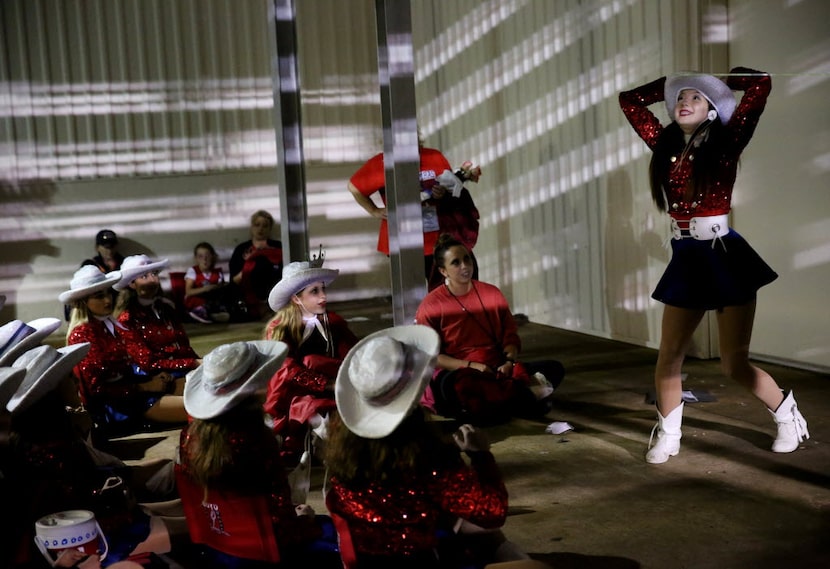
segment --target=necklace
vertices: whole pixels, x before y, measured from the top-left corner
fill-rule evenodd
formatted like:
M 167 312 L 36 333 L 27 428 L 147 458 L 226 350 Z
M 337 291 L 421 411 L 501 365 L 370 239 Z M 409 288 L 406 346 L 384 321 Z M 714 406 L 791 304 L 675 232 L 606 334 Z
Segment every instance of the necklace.
M 476 325 L 480 327 L 496 344 L 500 344 L 496 331 L 495 326 L 491 320 L 486 308 L 474 282 L 471 280 L 472 289 L 475 293 L 481 307 L 481 314 L 483 314 L 488 326 L 484 326 L 475 313 L 469 311 L 459 298 L 454 294 L 447 283 L 444 285 L 447 291 L 460 307 L 465 314 L 472 318 Z

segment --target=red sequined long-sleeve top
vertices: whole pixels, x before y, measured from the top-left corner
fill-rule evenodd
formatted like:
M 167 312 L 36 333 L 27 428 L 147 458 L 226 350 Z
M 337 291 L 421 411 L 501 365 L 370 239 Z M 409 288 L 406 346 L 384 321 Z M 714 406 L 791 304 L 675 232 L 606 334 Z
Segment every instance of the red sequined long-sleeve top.
M 748 68 L 738 67 L 730 72 L 744 75 L 731 75 L 726 83 L 731 89 L 745 91 L 726 127 L 727 142 L 717 170 L 712 178 L 712 183 L 705 194 L 686 196 L 686 189 L 691 177 L 694 151 L 684 156 L 673 156 L 669 159 L 673 162 L 681 160 L 680 164 L 669 169 L 669 179 L 663 184 L 666 191 L 668 212 L 674 219 L 685 220 L 698 216 L 710 216 L 726 214 L 730 211 L 732 192 L 737 173 L 739 157 L 751 138 L 766 104 L 771 88 L 771 80 L 769 76 Z M 620 105 L 626 117 L 636 132 L 653 151 L 664 128 L 657 117 L 648 109 L 649 105 L 663 101 L 666 76 L 632 90 L 619 93 Z
M 490 452 L 469 453 L 471 462 L 468 467 L 458 454 L 457 461 L 437 466 L 426 474 L 415 472 L 403 479 L 371 483 L 363 487 L 346 487 L 334 477 L 326 501 L 329 511 L 343 519 L 348 527 L 356 554 L 379 555 L 410 555 L 430 551 L 436 546 L 438 523 L 448 515 L 463 519 L 486 528 L 498 528 L 505 522 L 508 504 L 508 495 L 494 458 Z
M 152 375 L 163 371 L 170 372 L 186 372 L 198 367 L 198 356 L 192 348 L 187 333 L 175 313 L 175 307 L 162 299 L 157 299 L 154 305 L 145 306 L 135 302 L 119 316 L 118 320 L 127 328 L 123 334 L 126 347 L 134 363 L 143 371 Z
M 80 393 L 84 404 L 88 405 L 99 401 L 104 402 L 138 393 L 131 367 L 131 359 L 117 328 L 115 334 L 108 330 L 103 321 L 93 318 L 87 322 L 79 325 L 72 330 L 67 339 L 67 346 L 89 341 L 90 349 L 86 356 L 74 368 L 74 373 L 80 382 Z

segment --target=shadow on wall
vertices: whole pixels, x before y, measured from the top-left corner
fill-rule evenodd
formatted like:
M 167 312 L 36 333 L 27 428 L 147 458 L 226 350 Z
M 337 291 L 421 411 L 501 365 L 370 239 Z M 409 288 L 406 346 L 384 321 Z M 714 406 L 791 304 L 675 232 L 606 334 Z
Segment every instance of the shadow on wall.
M 43 208 L 52 203 L 56 190 L 54 182 L 48 179 L 33 179 L 22 181 L 0 179 L 0 246 L 2 250 L 0 257 L 0 280 L 3 284 L 0 293 L 6 296 L 5 305 L 0 313 L 0 321 L 7 322 L 16 318 L 16 309 L 18 293 L 27 274 L 31 274 L 33 261 L 37 256 L 58 257 L 60 249 L 54 246 L 51 240 L 29 222 L 30 213 Z
M 665 256 L 661 238 L 652 228 L 644 229 L 634 226 L 642 216 L 635 216 L 634 208 L 635 198 L 629 176 L 624 170 L 616 170 L 608 174 L 606 229 L 605 234 L 605 292 L 611 338 L 644 341 L 649 340 L 648 317 L 648 305 L 652 286 L 657 283 L 649 283 L 649 258 Z

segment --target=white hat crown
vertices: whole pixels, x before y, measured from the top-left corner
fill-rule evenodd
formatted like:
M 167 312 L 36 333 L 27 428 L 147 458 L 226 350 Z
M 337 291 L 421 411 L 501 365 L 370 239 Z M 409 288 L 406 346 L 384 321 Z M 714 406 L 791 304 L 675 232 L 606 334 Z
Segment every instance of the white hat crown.
M 383 336 L 369 339 L 362 347 L 359 353 L 350 361 L 349 372 L 354 389 L 360 398 L 370 403 L 381 401 L 386 402 L 397 392 L 396 387 L 407 378 L 403 377 L 406 360 L 406 353 L 405 346 L 400 342 L 388 336 Z
M 243 341 L 237 343 L 221 345 L 205 356 L 202 363 L 203 371 L 203 385 L 206 390 L 214 394 L 226 391 L 244 376 L 256 359 L 256 350 Z

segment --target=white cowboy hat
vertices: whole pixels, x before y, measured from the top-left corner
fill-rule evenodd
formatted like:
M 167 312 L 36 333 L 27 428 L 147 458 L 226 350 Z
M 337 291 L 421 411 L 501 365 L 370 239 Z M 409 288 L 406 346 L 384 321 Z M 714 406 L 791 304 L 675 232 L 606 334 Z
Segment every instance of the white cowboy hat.
M 0 408 L 4 408 L 8 402 L 17 390 L 26 374 L 25 368 L 2 367 L 0 370 Z
M 105 274 L 96 265 L 86 265 L 79 268 L 74 274 L 70 284 L 70 289 L 61 293 L 58 298 L 59 302 L 66 304 L 85 298 L 99 291 L 106 290 L 110 288 L 121 280 L 121 271 L 113 271 Z
M 292 262 L 283 269 L 282 279 L 270 290 L 268 302 L 271 309 L 275 312 L 287 304 L 291 297 L 313 283 L 322 282 L 326 285 L 330 284 L 339 274 L 339 270 L 322 268 L 307 261 L 302 262 Z
M 120 269 L 121 275 L 120 281 L 113 285 L 113 288 L 118 291 L 128 288 L 130 284 L 137 278 L 147 273 L 160 270 L 166 268 L 169 264 L 168 259 L 153 261 L 146 255 L 141 254 L 126 257 L 123 261 Z
M 335 395 L 337 407 L 344 424 L 354 433 L 365 438 L 382 438 L 393 432 L 419 400 L 433 373 L 434 365 L 440 346 L 440 337 L 432 328 L 422 325 L 409 325 L 390 328 L 371 334 L 363 339 L 350 350 L 340 367 L 335 386 Z
M 685 89 L 693 89 L 699 91 L 714 107 L 722 124 L 728 123 L 736 107 L 735 97 L 731 89 L 721 80 L 711 75 L 703 74 L 680 73 L 667 77 L 664 88 L 664 97 L 670 120 L 674 119 L 674 111 L 679 93 Z
M 222 414 L 265 387 L 282 363 L 288 348 L 285 343 L 273 341 L 249 341 L 221 345 L 213 350 L 204 357 L 201 365 L 187 375 L 184 393 L 184 403 L 187 413 L 192 417 L 198 419 L 210 419 Z
M 60 327 L 61 322 L 58 318 L 46 318 L 34 319 L 27 324 L 19 320 L 14 320 L 0 327 L 0 366 L 10 366 L 21 354 L 34 347 Z
M 6 406 L 7 410 L 12 413 L 18 413 L 29 407 L 58 386 L 71 372 L 72 368 L 80 362 L 88 353 L 90 346 L 89 342 L 84 342 L 56 349 L 48 345 L 41 345 L 24 353 L 14 363 L 12 367 L 19 368 L 25 368 L 26 374 L 21 384 Z

